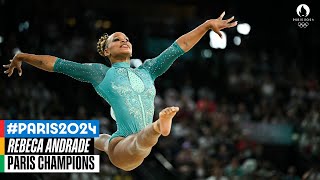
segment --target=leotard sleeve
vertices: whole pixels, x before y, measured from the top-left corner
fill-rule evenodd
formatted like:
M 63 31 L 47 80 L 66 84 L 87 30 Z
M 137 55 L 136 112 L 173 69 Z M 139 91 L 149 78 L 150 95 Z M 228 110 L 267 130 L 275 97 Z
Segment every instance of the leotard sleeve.
M 140 67 L 146 69 L 150 74 L 153 80 L 154 80 L 161 75 L 166 72 L 176 59 L 185 53 L 177 43 L 176 40 L 174 43 L 161 53 L 161 54 L 154 58 L 146 60 Z
M 104 78 L 109 68 L 103 64 L 97 63 L 79 63 L 59 58 L 58 57 L 54 65 L 54 72 L 62 73 L 80 81 L 90 83 L 94 86 L 96 86 L 100 84 Z

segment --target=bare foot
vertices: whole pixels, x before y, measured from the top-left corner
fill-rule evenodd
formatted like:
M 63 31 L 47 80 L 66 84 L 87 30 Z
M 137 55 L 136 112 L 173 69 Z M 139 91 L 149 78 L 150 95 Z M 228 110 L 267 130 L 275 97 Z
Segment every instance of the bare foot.
M 109 139 L 111 136 L 107 134 L 100 134 L 99 137 L 94 139 L 94 147 L 99 150 L 102 151 L 106 151 L 108 148 L 108 143 Z
M 172 121 L 172 119 L 176 114 L 179 110 L 179 107 L 170 107 L 163 109 L 159 114 L 159 118 L 154 125 L 154 130 L 158 132 L 159 133 L 164 136 L 168 136 L 170 133 Z

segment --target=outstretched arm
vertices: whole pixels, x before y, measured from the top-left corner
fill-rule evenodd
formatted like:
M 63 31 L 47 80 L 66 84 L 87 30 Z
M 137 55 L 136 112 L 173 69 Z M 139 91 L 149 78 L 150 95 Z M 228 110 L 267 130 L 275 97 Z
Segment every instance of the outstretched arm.
M 220 30 L 233 27 L 237 25 L 237 21 L 233 22 L 231 22 L 234 18 L 234 17 L 224 20 L 223 19 L 225 12 L 223 12 L 220 16 L 220 17 L 216 19 L 212 19 L 208 20 L 191 31 L 183 35 L 176 40 L 177 43 L 181 48 L 184 52 L 188 52 L 195 44 L 197 44 L 200 39 L 205 35 L 207 31 L 211 29 L 215 32 L 221 37 L 222 37 Z
M 20 53 L 15 56 L 11 61 L 10 59 L 10 64 L 4 65 L 5 68 L 9 68 L 5 72 L 9 77 L 12 75 L 15 68 L 17 69 L 20 76 L 22 75 L 22 71 L 21 66 L 23 61 L 38 68 L 50 72 L 56 72 L 65 74 L 75 79 L 83 82 L 87 82 L 92 84 L 95 86 L 99 84 L 103 79 L 105 77 L 106 73 L 109 68 L 103 64 L 95 63 L 79 63 L 71 61 L 66 60 L 52 56 L 46 55 L 37 55 L 24 53 Z
M 16 54 L 10 61 L 10 64 L 4 65 L 3 66 L 3 67 L 8 68 L 5 72 L 9 77 L 13 74 L 15 67 L 18 71 L 20 77 L 22 74 L 22 70 L 21 68 L 22 62 L 25 62 L 38 68 L 49 72 L 53 72 L 53 68 L 56 61 L 57 57 L 46 55 L 38 55 L 23 53 L 18 53 L 20 54 Z

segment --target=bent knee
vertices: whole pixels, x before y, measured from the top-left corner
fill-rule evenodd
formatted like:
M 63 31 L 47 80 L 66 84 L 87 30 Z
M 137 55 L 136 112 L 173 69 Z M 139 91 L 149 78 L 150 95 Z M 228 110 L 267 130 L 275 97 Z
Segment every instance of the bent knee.
M 134 170 L 136 167 L 117 167 L 124 171 L 128 171 L 126 172 Z
M 117 167 L 125 171 L 131 171 L 135 169 L 142 164 L 143 161 L 139 161 L 131 164 L 127 164 L 121 167 Z
M 118 168 L 125 171 L 131 171 L 138 167 L 140 165 L 141 165 L 144 159 L 133 159 L 135 160 L 129 159 L 125 160 L 121 159 L 123 160 L 116 158 L 118 159 L 110 158 L 109 158 L 112 164 Z

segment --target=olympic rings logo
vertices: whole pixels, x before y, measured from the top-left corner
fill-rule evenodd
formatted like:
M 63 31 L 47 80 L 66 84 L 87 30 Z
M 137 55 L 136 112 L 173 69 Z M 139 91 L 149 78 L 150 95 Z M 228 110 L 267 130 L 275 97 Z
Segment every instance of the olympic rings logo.
M 310 24 L 307 22 L 298 22 L 298 26 L 301 28 L 305 28 Z

